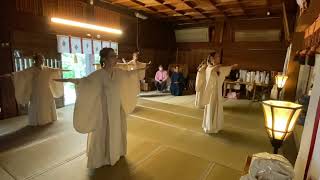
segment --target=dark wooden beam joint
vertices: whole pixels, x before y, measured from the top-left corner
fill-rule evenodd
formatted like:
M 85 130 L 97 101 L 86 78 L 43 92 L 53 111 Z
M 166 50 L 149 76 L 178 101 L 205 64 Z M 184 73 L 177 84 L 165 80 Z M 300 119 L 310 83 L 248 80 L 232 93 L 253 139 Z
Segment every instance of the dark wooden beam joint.
M 239 6 L 240 6 L 244 13 L 244 15 L 249 16 L 249 14 L 246 9 L 243 3 L 243 0 L 237 0 L 239 4 Z
M 208 14 L 202 13 L 205 11 L 203 9 L 199 8 L 196 7 L 196 4 L 192 3 L 194 2 L 184 0 L 180 0 L 185 4 L 192 9 L 196 11 L 205 17 L 209 19 L 213 20 Z
M 174 5 L 168 4 L 167 4 L 165 0 L 153 0 L 163 5 L 171 10 L 175 12 L 191 19 L 192 21 L 193 19 L 193 17 L 189 15 L 184 15 L 187 13 L 181 10 L 176 10 L 176 7 L 172 6 Z
M 220 8 L 222 7 L 217 6 L 217 4 L 215 0 L 209 0 L 209 1 L 214 8 L 218 10 L 221 14 L 223 14 L 226 19 L 227 19 L 228 15 L 227 14 L 224 10 L 225 9 Z
M 136 0 L 129 0 L 132 2 L 144 7 L 145 8 L 146 8 L 152 11 L 160 14 L 164 16 L 169 16 L 165 13 L 161 12 L 159 12 L 156 8 L 148 6 L 144 3 Z

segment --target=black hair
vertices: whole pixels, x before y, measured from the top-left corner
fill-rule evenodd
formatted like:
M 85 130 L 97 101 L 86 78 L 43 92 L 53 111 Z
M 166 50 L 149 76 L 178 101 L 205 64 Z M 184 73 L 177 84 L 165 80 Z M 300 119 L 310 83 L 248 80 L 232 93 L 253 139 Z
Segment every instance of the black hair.
M 104 58 L 105 58 L 112 52 L 114 52 L 114 49 L 113 48 L 109 48 L 105 47 L 106 48 L 101 49 L 99 53 L 100 57 L 100 63 L 101 67 L 104 67 L 105 63 L 104 65 Z
M 212 66 L 212 62 L 210 61 L 210 57 L 215 57 L 216 53 L 216 51 L 214 51 L 210 53 L 207 58 L 207 63 L 211 64 Z
M 133 52 L 133 54 L 140 54 L 140 51 L 137 49 L 136 48 Z
M 36 60 L 40 57 L 45 57 L 40 53 L 35 53 L 32 57 L 33 60 Z

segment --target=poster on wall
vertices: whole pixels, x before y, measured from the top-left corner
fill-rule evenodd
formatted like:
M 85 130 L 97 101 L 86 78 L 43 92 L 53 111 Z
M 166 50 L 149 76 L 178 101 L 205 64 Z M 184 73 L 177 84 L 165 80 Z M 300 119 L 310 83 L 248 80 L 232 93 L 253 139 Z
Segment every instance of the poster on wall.
M 101 46 L 101 40 L 93 40 L 93 50 L 94 54 L 99 54 L 99 53 L 102 48 L 101 49 L 102 44 Z
M 59 35 L 57 35 L 57 36 L 58 52 L 61 53 L 68 53 L 72 52 L 70 50 L 70 43 L 69 36 Z
M 117 55 L 118 53 L 118 43 L 116 42 L 111 42 L 111 48 L 113 48 L 116 53 Z
M 110 48 L 111 46 L 110 41 L 103 41 L 102 44 L 102 48 L 106 48 L 104 47 Z
M 92 54 L 93 51 L 92 46 L 92 39 L 83 38 L 82 40 L 83 52 L 85 54 Z
M 71 52 L 75 54 L 76 53 L 82 53 L 82 45 L 81 38 L 77 37 L 71 37 Z

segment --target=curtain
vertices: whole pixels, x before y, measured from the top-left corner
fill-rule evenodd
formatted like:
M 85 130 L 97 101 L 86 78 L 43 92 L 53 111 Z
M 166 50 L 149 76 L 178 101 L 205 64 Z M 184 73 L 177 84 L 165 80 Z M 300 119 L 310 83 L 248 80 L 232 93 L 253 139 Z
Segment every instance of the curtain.
M 59 35 L 57 35 L 57 36 L 58 52 L 61 53 L 70 53 L 71 51 L 70 47 L 70 43 L 69 36 Z
M 82 50 L 82 45 L 81 38 L 77 37 L 71 37 L 71 52 L 74 53 L 80 53 L 84 52 Z
M 94 54 L 99 54 L 99 53 L 102 48 L 101 47 L 102 45 L 101 40 L 93 40 L 93 50 Z
M 82 40 L 83 52 L 85 54 L 92 54 L 93 51 L 92 46 L 92 39 L 83 38 Z
M 102 48 L 107 47 L 109 47 L 107 48 L 111 47 L 111 45 L 110 41 L 103 41 L 102 44 Z

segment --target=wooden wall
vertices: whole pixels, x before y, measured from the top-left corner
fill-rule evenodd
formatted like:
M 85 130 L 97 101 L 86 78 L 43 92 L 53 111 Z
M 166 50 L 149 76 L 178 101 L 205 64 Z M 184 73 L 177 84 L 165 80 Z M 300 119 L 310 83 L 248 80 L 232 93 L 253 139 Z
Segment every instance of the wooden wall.
M 13 50 L 18 49 L 26 56 L 30 56 L 36 52 L 41 52 L 47 57 L 54 57 L 59 56 L 57 49 L 56 34 L 72 35 L 85 38 L 88 33 L 95 37 L 99 34 L 102 40 L 110 40 L 119 42 L 120 57 L 125 57 L 130 60 L 132 52 L 136 49 L 136 18 L 124 13 L 122 14 L 113 10 L 105 9 L 102 3 L 97 3 L 97 6 L 91 6 L 83 0 L 15 0 L 11 1 L 7 0 L 8 3 L 3 3 L 4 10 L 0 12 L 1 17 L 0 26 L 0 42 L 9 42 L 9 47 L 0 47 L 0 56 L 2 63 L 0 67 L 0 75 L 13 72 Z M 153 62 L 152 66 L 148 69 L 147 74 L 149 77 L 153 77 L 155 70 L 159 64 L 167 65 L 174 57 L 172 48 L 175 44 L 173 32 L 171 28 L 167 24 L 156 21 L 148 20 L 139 22 L 140 32 L 139 46 L 141 50 L 143 60 Z M 121 37 L 107 33 L 92 31 L 52 24 L 50 21 L 51 16 L 66 18 L 76 20 L 122 29 L 124 33 Z M 5 79 L 0 79 L 0 107 L 6 106 L 0 114 L 0 119 L 12 116 L 17 114 L 17 106 L 14 99 L 13 87 L 9 80 Z M 6 86 L 7 89 L 1 88 Z
M 299 50 L 304 49 L 304 30 L 315 21 L 316 18 L 318 18 L 320 11 L 320 1 L 316 0 L 312 0 L 309 7 L 305 13 L 300 17 L 297 20 L 294 35 L 293 33 L 292 48 L 292 52 L 290 58 L 288 69 L 288 79 L 286 83 L 285 90 L 285 99 L 294 101 L 294 100 L 299 97 L 295 97 L 296 95 L 296 89 L 298 81 L 300 66 L 296 61 L 293 61 L 295 54 L 296 51 Z
M 155 73 L 160 63 L 166 67 L 171 62 L 175 60 L 175 38 L 172 27 L 165 23 L 150 19 L 146 20 L 139 20 L 139 22 L 135 19 L 126 19 L 122 18 L 121 21 L 121 28 L 123 29 L 124 33 L 122 37 L 119 42 L 119 56 L 128 59 L 132 59 L 132 52 L 137 49 L 139 49 L 141 53 L 141 61 L 146 62 L 152 61 L 151 66 L 147 70 L 146 74 L 147 78 L 153 78 Z M 137 23 L 139 23 L 139 38 L 137 44 Z
M 89 5 L 89 4 L 79 0 L 11 0 L 13 1 L 6 0 L 6 3 L 2 3 L 3 8 L 0 12 L 1 17 L 0 26 L 0 43 L 8 43 L 9 45 L 5 47 L 0 47 L 0 56 L 2 64 L 0 67 L 0 75 L 13 72 L 13 50 L 20 50 L 24 56 L 32 56 L 35 52 L 39 52 L 50 58 L 59 57 L 57 50 L 56 34 L 74 35 L 75 36 L 85 37 L 88 32 L 94 36 L 99 34 L 103 40 L 111 40 L 118 41 L 119 37 L 105 33 L 82 30 L 51 24 L 50 19 L 51 16 L 55 16 L 88 22 L 116 28 L 120 28 L 120 15 L 119 13 Z M 0 78 L 0 105 L 2 110 L 0 114 L 0 119 L 1 119 L 17 115 L 17 106 L 15 100 L 13 87 L 10 79 L 4 78 Z
M 253 70 L 270 70 L 281 71 L 284 63 L 287 47 L 283 40 L 276 42 L 234 42 L 234 32 L 237 30 L 252 30 L 275 29 L 282 29 L 282 18 L 254 19 L 244 19 L 234 18 L 236 19 L 231 19 L 224 22 L 219 22 L 215 24 L 213 29 L 211 41 L 207 43 L 178 43 L 177 45 L 178 57 L 177 62 L 181 63 L 185 63 L 189 65 L 189 71 L 194 73 L 199 63 L 207 57 L 208 53 L 214 50 L 223 50 L 223 54 L 222 58 L 223 64 L 239 64 L 239 68 Z

